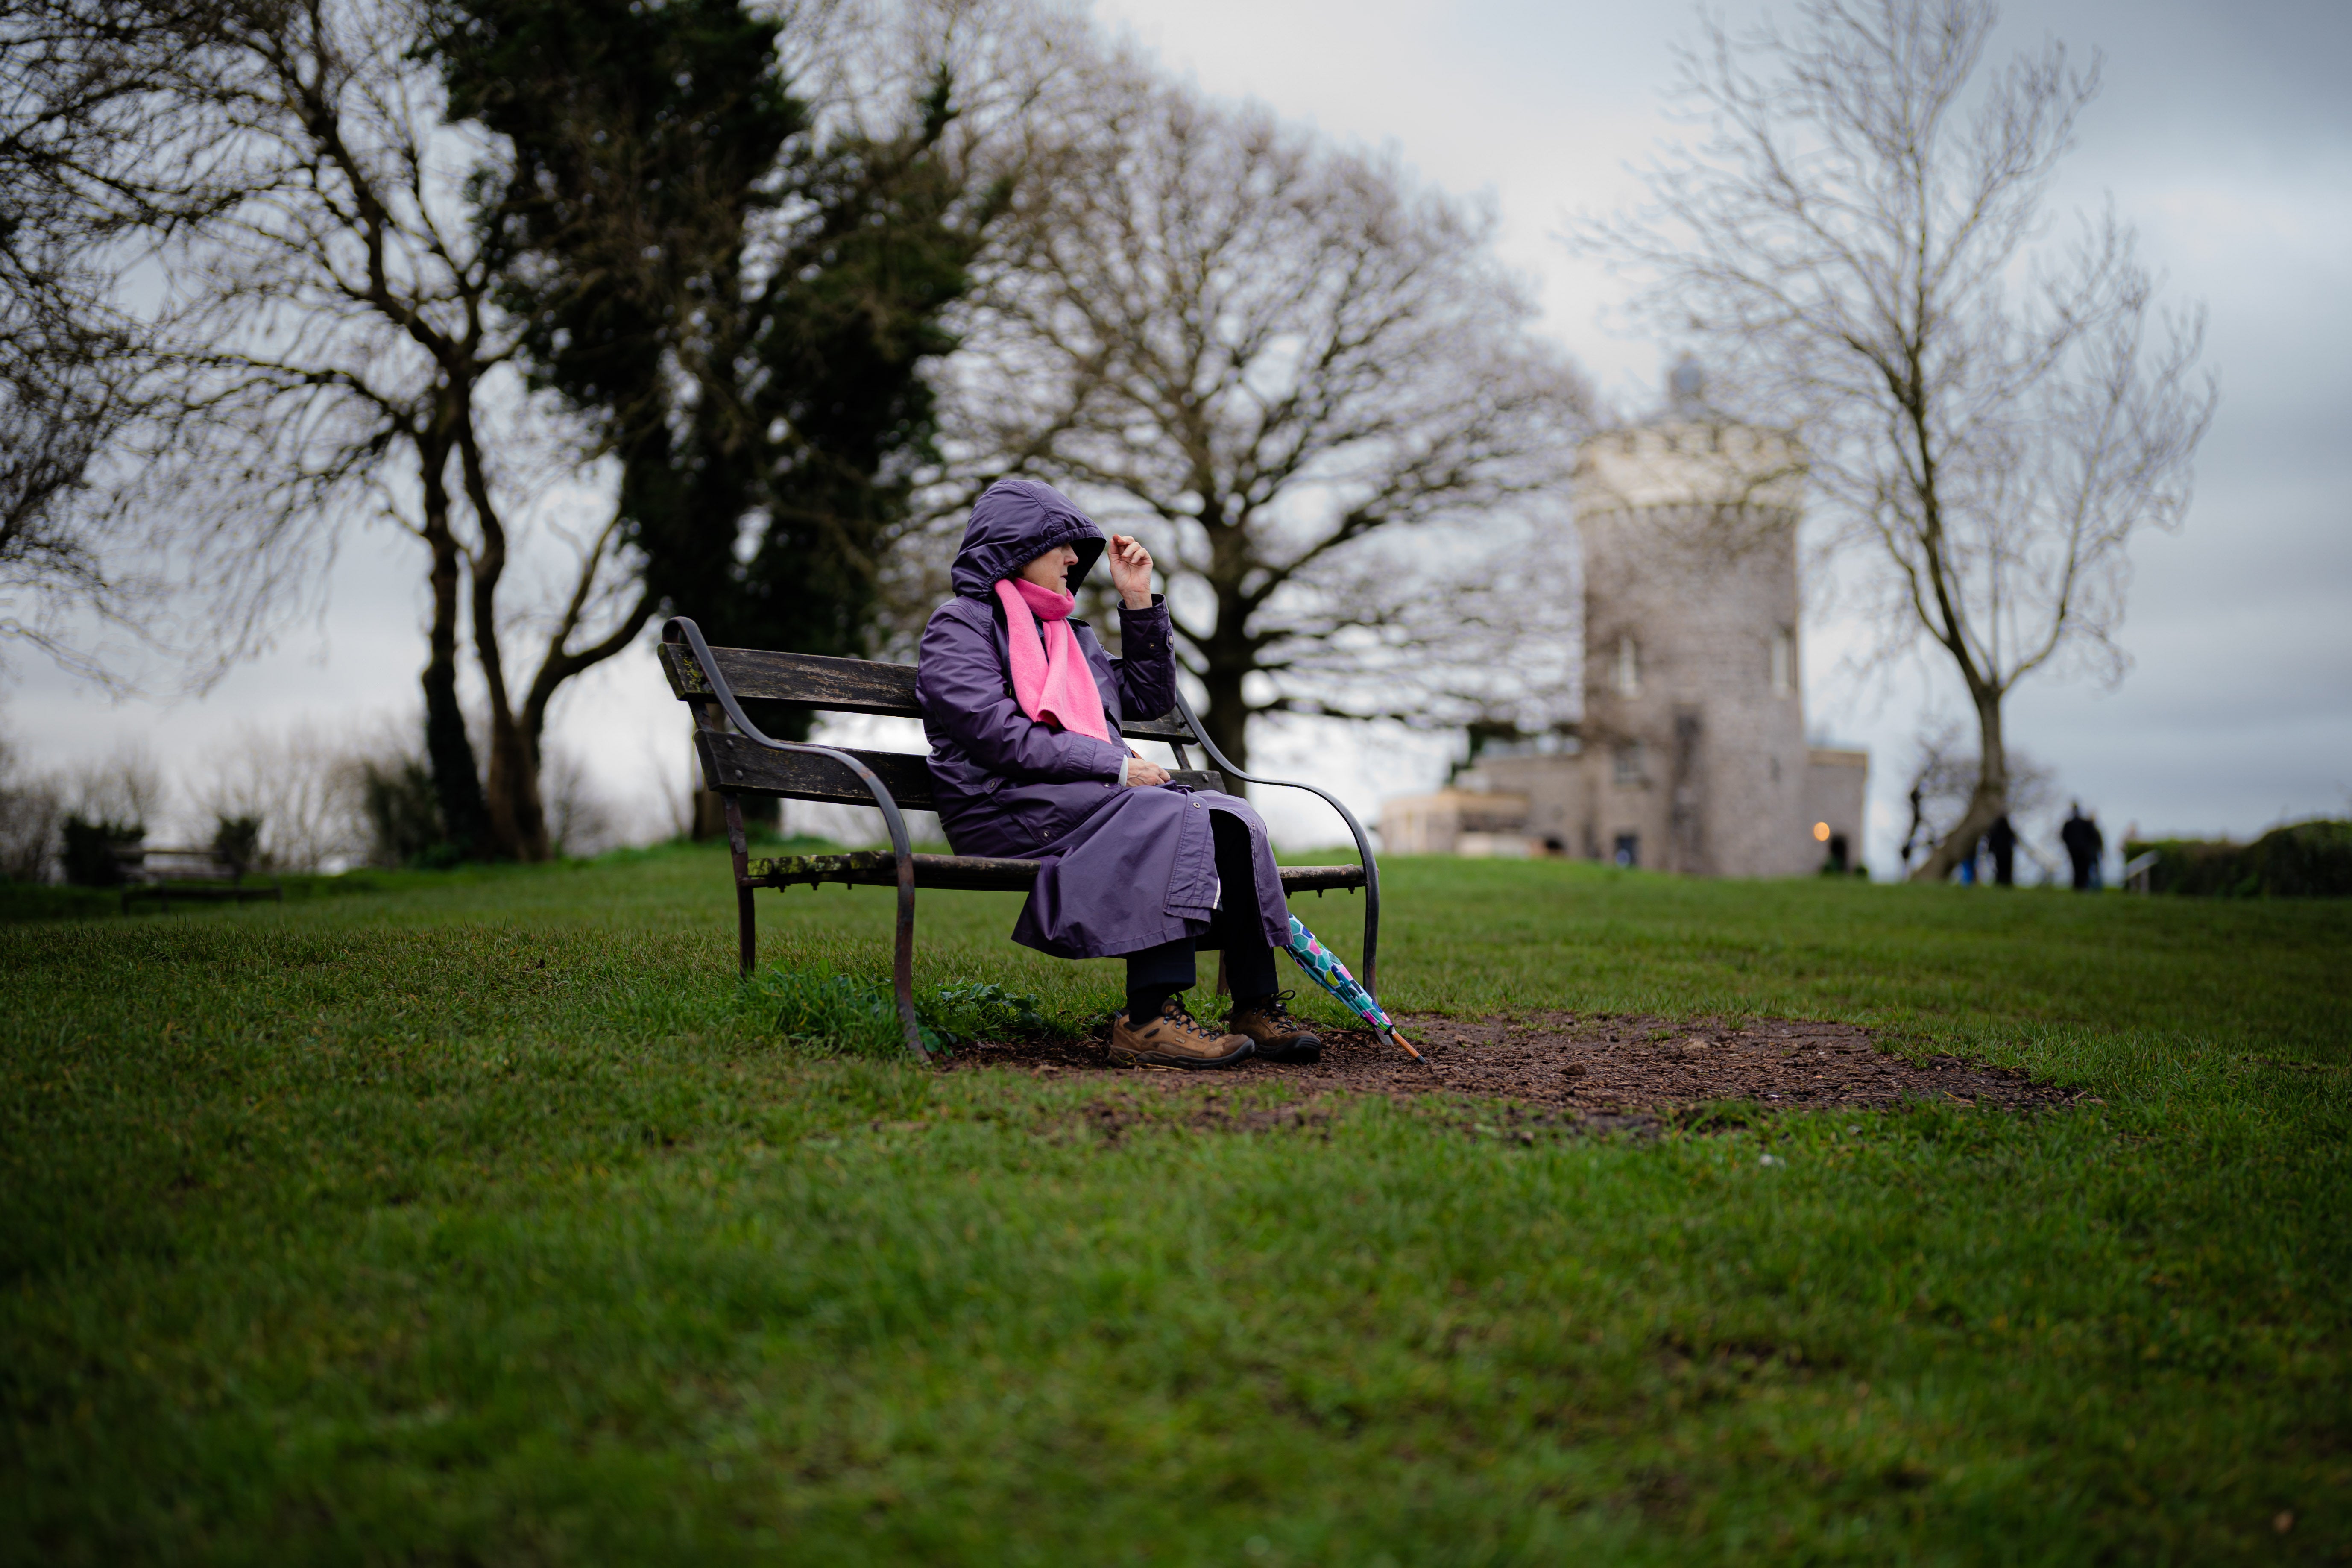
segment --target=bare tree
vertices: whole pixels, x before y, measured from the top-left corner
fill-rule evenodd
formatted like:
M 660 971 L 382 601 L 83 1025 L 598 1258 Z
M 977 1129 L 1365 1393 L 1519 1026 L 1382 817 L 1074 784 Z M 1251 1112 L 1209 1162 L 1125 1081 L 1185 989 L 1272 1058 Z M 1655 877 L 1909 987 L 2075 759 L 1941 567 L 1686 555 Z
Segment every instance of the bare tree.
M 355 784 L 355 747 L 349 740 L 305 720 L 276 731 L 245 723 L 198 759 L 190 790 L 205 831 L 239 817 L 258 821 L 256 864 L 278 871 L 314 872 L 362 856 L 368 846 Z
M 0 10 L 0 653 L 12 641 L 32 644 L 88 676 L 110 674 L 75 616 L 86 612 L 115 628 L 153 633 L 151 612 L 164 588 L 145 539 L 106 500 L 96 473 L 110 441 L 152 406 L 150 324 L 119 300 L 121 279 L 140 260 L 139 235 L 162 216 L 199 206 L 208 197 L 207 161 L 181 154 L 188 120 L 158 90 L 182 26 L 205 1 L 13 0 Z M 204 662 L 197 681 L 223 667 L 218 658 Z
M 213 163 L 215 199 L 173 216 L 162 255 L 173 292 L 165 345 L 184 417 L 145 447 L 138 500 L 215 534 L 273 542 L 257 554 L 286 582 L 317 566 L 331 548 L 334 524 L 372 505 L 424 545 L 431 605 L 425 688 L 427 739 L 446 830 L 477 852 L 534 860 L 549 853 L 538 753 L 550 702 L 563 681 L 626 647 L 651 610 L 624 565 L 610 512 L 575 531 L 568 563 L 521 607 L 512 602 L 535 507 L 562 463 L 566 430 L 551 423 L 512 368 L 515 327 L 495 307 L 496 269 L 485 237 L 496 224 L 467 210 L 465 184 L 490 155 L 480 133 L 447 121 L 438 77 L 418 53 L 426 21 L 420 0 L 224 0 L 191 20 L 159 90 L 189 113 Z M 486 692 L 488 756 L 479 774 L 457 699 L 459 634 L 467 633 Z M 510 670 L 508 647 L 516 640 L 538 644 L 535 669 Z
M 2076 70 L 2059 43 L 1993 68 L 1984 64 L 1998 10 L 1989 0 L 1803 0 L 1796 30 L 1735 37 L 1713 20 L 1682 58 L 1677 97 L 1711 134 L 1671 152 L 1646 173 L 1654 207 L 1634 218 L 1583 226 L 1577 240 L 1646 276 L 1640 309 L 1664 331 L 1700 341 L 1766 416 L 1798 426 L 1839 542 L 1867 544 L 1885 656 L 1912 647 L 1923 633 L 1948 654 L 1966 689 L 1979 727 L 1978 771 L 1966 809 L 1912 876 L 1940 879 L 2009 806 L 2012 780 L 2001 720 L 2004 699 L 2028 675 L 2072 664 L 2118 679 L 2128 663 L 2118 643 L 2134 531 L 2177 526 L 2189 502 L 2191 458 L 2214 408 L 2214 383 L 2198 373 L 2202 313 L 2162 311 L 2129 229 L 2110 212 L 2081 219 L 2070 242 L 2049 243 L 2048 189 L 2098 84 L 2098 62 Z
M 54 777 L 22 769 L 19 747 L 0 735 L 0 879 L 39 884 L 53 879 L 64 816 L 59 782 Z
M 1245 764 L 1249 718 L 1274 712 L 1420 713 L 1437 691 L 1469 693 L 1499 664 L 1473 606 L 1499 586 L 1493 557 L 1504 538 L 1564 561 L 1566 550 L 1531 529 L 1560 484 L 1589 397 L 1576 373 L 1527 333 L 1531 306 L 1492 257 L 1486 216 L 1408 182 L 1393 162 L 1331 150 L 1258 108 L 1224 109 L 1181 89 L 1108 69 L 1089 82 L 1091 103 L 1060 121 L 1066 140 L 1034 157 L 950 377 L 961 447 L 980 479 L 1014 471 L 1064 483 L 1114 526 L 1143 527 L 1166 575 L 1181 661 L 1205 691 L 1204 724 L 1227 755 Z
M 620 840 L 619 826 L 609 800 L 599 791 L 594 776 L 583 759 L 570 749 L 552 748 L 546 761 L 545 773 L 551 842 L 560 857 L 586 858 L 614 847 Z
M 1909 822 L 1898 856 L 1907 872 L 1915 854 L 1932 854 L 1938 846 L 1953 840 L 1974 799 L 1981 772 L 1980 759 L 1969 749 L 1963 727 L 1952 721 L 1922 730 L 1916 739 L 1908 790 Z M 2058 800 L 2054 772 L 2012 746 L 2004 761 L 2008 781 L 2007 813 L 2018 826 L 2018 846 L 2048 874 L 2051 863 L 2034 845 L 2036 819 L 2051 817 Z M 1967 858 L 1982 837 L 1981 832 L 1954 850 L 1952 865 Z
M 169 797 L 169 786 L 150 749 L 142 742 L 121 742 L 104 757 L 89 761 L 68 771 L 65 778 L 66 805 L 71 813 L 92 821 L 106 821 L 152 828 L 162 821 Z

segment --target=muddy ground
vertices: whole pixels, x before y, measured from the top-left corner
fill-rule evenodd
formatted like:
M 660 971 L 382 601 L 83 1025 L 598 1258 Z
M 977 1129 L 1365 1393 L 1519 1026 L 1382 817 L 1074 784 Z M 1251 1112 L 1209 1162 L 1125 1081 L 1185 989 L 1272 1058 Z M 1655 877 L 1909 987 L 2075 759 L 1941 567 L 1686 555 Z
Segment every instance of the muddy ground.
M 1004 1070 L 1187 1090 L 1279 1081 L 1297 1091 L 1292 1110 L 1206 1110 L 1210 1121 L 1281 1121 L 1312 1116 L 1307 1105 L 1331 1090 L 1406 1097 L 1453 1096 L 1512 1103 L 1503 1120 L 1517 1124 L 1647 1127 L 1685 1107 L 1742 1100 L 1764 1109 L 1884 1109 L 1919 1100 L 1988 1109 L 2021 1110 L 2068 1105 L 2085 1097 L 2010 1070 L 1937 1055 L 1917 1066 L 1875 1043 L 1870 1031 L 1857 1026 L 1772 1019 L 1675 1022 L 1650 1016 L 1548 1013 L 1510 1019 L 1400 1018 L 1400 1027 L 1421 1049 L 1428 1065 L 1415 1063 L 1366 1030 L 1328 1031 L 1322 1061 L 1311 1065 L 1248 1061 L 1234 1068 L 1202 1072 L 1114 1067 L 1108 1057 L 1106 1027 L 1097 1037 L 1074 1043 L 973 1044 L 958 1049 L 950 1070 Z

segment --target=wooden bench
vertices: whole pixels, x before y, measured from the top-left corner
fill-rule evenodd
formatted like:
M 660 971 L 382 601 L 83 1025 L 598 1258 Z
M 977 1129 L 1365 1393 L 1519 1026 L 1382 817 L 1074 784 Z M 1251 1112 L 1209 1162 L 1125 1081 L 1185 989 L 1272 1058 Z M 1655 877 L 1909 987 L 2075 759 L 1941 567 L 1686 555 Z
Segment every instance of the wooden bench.
M 928 1060 L 913 1005 L 911 963 L 916 889 L 1027 891 L 1041 868 L 1037 860 L 913 853 L 902 812 L 936 809 L 927 756 L 775 741 L 763 733 L 743 710 L 744 700 L 792 710 L 920 718 L 913 666 L 782 652 L 709 647 L 692 619 L 668 620 L 662 632 L 661 661 L 675 692 L 692 710 L 704 785 L 721 798 L 739 903 L 739 966 L 748 975 L 756 961 L 755 889 L 830 882 L 896 887 L 898 890 L 894 968 L 896 997 L 908 1047 Z M 1171 714 L 1123 723 L 1122 736 L 1167 742 L 1175 749 L 1178 783 L 1223 791 L 1230 780 L 1307 790 L 1328 803 L 1345 822 L 1357 846 L 1360 865 L 1285 868 L 1280 872 L 1285 894 L 1362 889 L 1366 899 L 1360 979 L 1369 991 L 1375 982 L 1379 898 L 1377 864 L 1361 826 L 1343 804 L 1319 787 L 1243 774 L 1209 742 L 1181 692 Z M 746 795 L 877 806 L 893 848 L 838 855 L 751 857 L 740 800 Z M 1216 770 L 1192 768 L 1186 748 L 1198 745 Z
M 122 913 L 129 914 L 134 898 L 152 897 L 167 912 L 173 898 L 200 901 L 282 900 L 282 888 L 276 882 L 247 883 L 244 868 L 212 848 L 150 847 L 133 844 L 118 844 L 114 850 L 122 873 L 121 900 Z

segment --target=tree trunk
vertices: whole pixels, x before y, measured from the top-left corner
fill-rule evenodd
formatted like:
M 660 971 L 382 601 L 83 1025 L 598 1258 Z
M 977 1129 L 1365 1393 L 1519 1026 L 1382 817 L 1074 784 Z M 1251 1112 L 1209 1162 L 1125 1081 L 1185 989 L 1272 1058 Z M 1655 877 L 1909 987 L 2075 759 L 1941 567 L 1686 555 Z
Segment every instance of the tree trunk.
M 1207 737 L 1237 769 L 1246 770 L 1249 765 L 1246 734 L 1248 714 L 1242 698 L 1242 685 L 1246 670 L 1211 665 L 1203 679 L 1207 701 L 1198 716 Z M 1246 795 L 1247 785 L 1238 780 L 1231 780 L 1228 786 L 1234 794 Z
M 455 431 L 465 489 L 482 538 L 472 562 L 471 608 L 476 656 L 485 681 L 490 731 L 485 788 L 489 852 L 494 858 L 535 862 L 547 859 L 550 849 L 540 789 L 538 747 L 517 719 L 507 679 L 496 612 L 496 597 L 508 561 L 507 538 L 492 499 L 480 451 L 468 425 Z
M 436 431 L 420 443 L 423 507 L 422 533 L 432 554 L 429 576 L 433 610 L 428 639 L 428 662 L 421 677 L 425 700 L 426 754 L 445 837 L 463 856 L 476 856 L 487 849 L 488 824 L 480 776 L 458 700 L 457 654 L 459 605 L 459 551 L 450 529 L 445 474 L 449 447 L 447 437 Z
M 1216 600 L 1215 623 L 1207 637 L 1193 639 L 1201 658 L 1205 701 L 1199 719 L 1209 738 L 1238 769 L 1249 767 L 1244 681 L 1256 667 L 1256 651 L 1247 634 L 1249 608 L 1241 587 L 1250 570 L 1248 542 L 1242 527 L 1224 522 L 1213 505 L 1203 511 L 1203 522 L 1211 537 L 1211 560 L 1207 575 Z M 1213 475 L 1197 479 L 1205 494 L 1214 494 Z M 1232 792 L 1245 795 L 1248 787 L 1238 780 L 1228 781 Z
M 2008 779 L 2002 728 L 2001 692 L 1980 686 L 1974 695 L 1979 727 L 1979 775 L 1968 807 L 1958 826 L 1937 845 L 1909 879 L 1916 882 L 1938 882 L 1948 878 L 1955 868 L 1970 856 L 1985 833 L 2008 811 Z
M 548 859 L 551 850 L 540 784 L 540 760 L 537 750 L 510 714 L 501 714 L 493 707 L 486 796 L 493 838 L 501 858 L 534 862 Z

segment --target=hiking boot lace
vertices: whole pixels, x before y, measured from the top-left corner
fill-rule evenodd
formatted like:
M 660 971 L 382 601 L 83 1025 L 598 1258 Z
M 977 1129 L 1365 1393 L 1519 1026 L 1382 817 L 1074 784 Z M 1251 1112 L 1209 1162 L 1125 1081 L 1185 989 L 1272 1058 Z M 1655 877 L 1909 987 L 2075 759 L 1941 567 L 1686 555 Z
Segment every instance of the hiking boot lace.
M 1183 1005 L 1172 999 L 1162 1009 L 1161 1017 L 1187 1035 L 1204 1039 L 1218 1037 L 1217 1034 L 1208 1029 L 1195 1019 Z
M 1285 990 L 1275 994 L 1255 1005 L 1254 1010 L 1272 1023 L 1294 1023 L 1298 1021 L 1288 1011 L 1285 1004 L 1297 994 L 1294 990 Z

